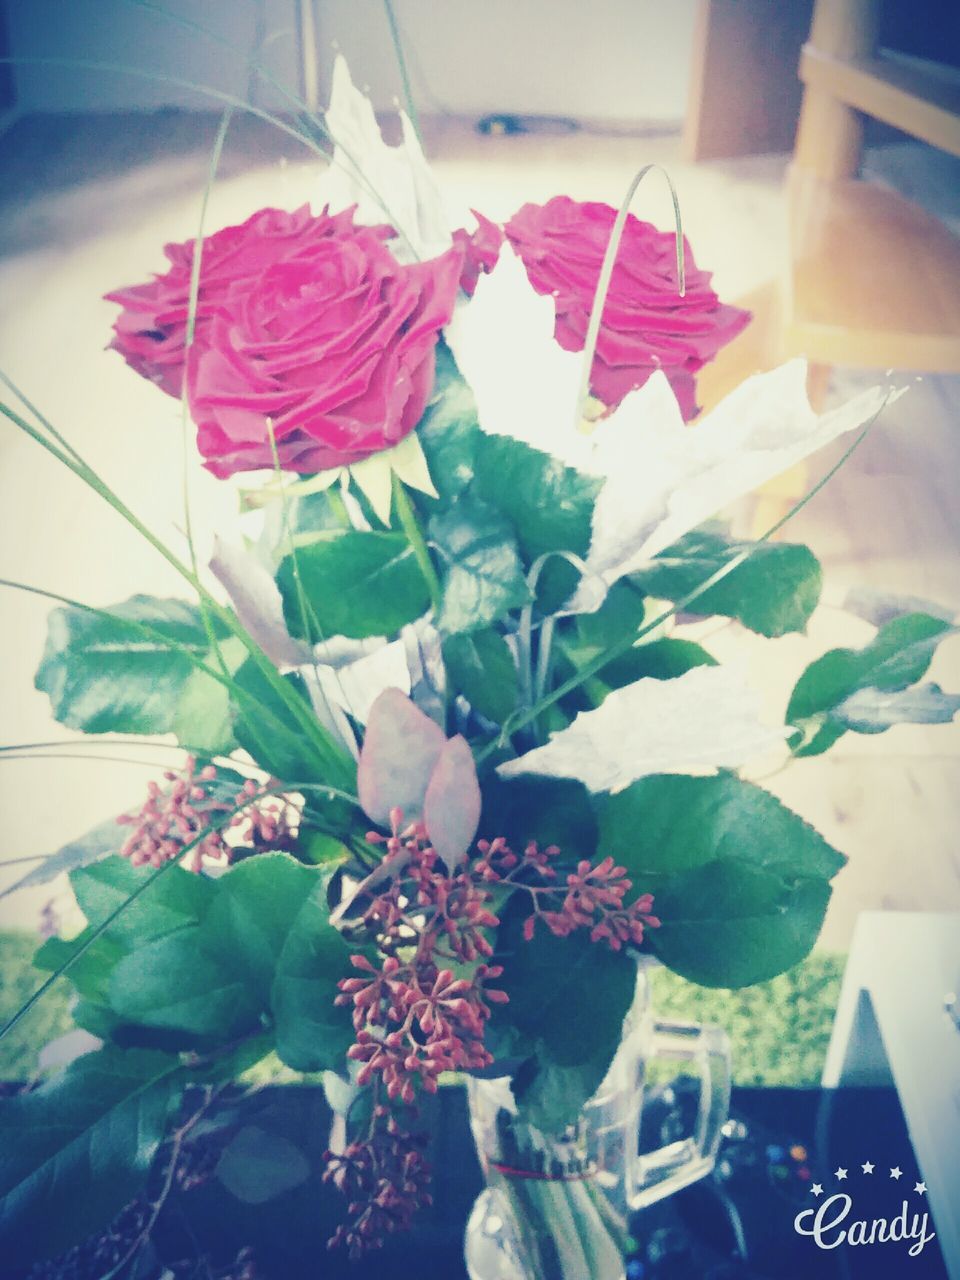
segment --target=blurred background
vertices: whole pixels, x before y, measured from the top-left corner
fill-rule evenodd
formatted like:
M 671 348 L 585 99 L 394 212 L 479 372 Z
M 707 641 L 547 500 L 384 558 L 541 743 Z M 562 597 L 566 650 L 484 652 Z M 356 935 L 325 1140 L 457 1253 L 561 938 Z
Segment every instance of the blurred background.
M 721 297 L 751 307 L 756 321 L 700 381 L 706 407 L 745 375 L 796 353 L 811 356 L 811 394 L 822 407 L 886 376 L 909 388 L 842 472 L 786 532 L 821 557 L 828 590 L 807 634 L 762 641 L 731 622 L 704 637 L 718 657 L 746 654 L 776 718 L 801 670 L 827 647 L 868 642 L 872 625 L 839 607 L 853 586 L 921 598 L 953 617 L 960 607 L 960 71 L 960 8 L 928 0 L 596 0 L 392 0 L 0 0 L 0 364 L 160 536 L 182 548 L 184 453 L 178 408 L 105 351 L 115 310 L 101 295 L 163 268 L 162 244 L 195 237 L 214 136 L 226 102 L 251 105 L 232 120 L 205 227 L 240 221 L 265 203 L 291 207 L 309 200 L 324 162 L 264 114 L 289 125 L 303 108 L 324 106 L 337 48 L 395 134 L 397 101 L 411 100 L 455 226 L 475 207 L 496 220 L 559 193 L 618 204 L 636 169 L 657 160 L 672 174 L 697 262 L 711 271 Z M 796 762 L 766 783 L 848 855 L 812 966 L 768 992 L 738 997 L 744 1028 L 757 1027 L 756 1000 L 768 1000 L 766 1049 L 745 1029 L 743 1071 L 779 1078 L 787 1007 L 811 1023 L 786 1077 L 816 1078 L 845 953 L 861 910 L 960 910 L 960 729 L 902 725 L 873 738 L 849 734 L 828 756 Z M 164 761 L 122 746 L 74 748 L 31 683 L 44 640 L 47 601 L 8 591 L 2 596 L 3 744 L 49 742 L 42 760 L 9 753 L 0 770 L 0 893 L 25 870 L 19 860 L 46 853 L 133 804 Z M 94 604 L 112 604 L 135 592 L 180 595 L 178 579 L 107 508 L 14 428 L 0 429 L 1 574 Z M 239 518 L 237 489 L 207 476 L 188 447 L 185 466 L 199 551 Z M 0 921 L 10 958 L 29 951 L 14 935 L 70 913 L 62 884 L 0 897 Z M 729 515 L 743 533 L 763 527 L 833 460 L 827 454 Z M 633 204 L 637 216 L 672 227 L 669 195 L 651 182 Z M 929 678 L 951 690 L 960 684 L 957 640 L 942 645 Z

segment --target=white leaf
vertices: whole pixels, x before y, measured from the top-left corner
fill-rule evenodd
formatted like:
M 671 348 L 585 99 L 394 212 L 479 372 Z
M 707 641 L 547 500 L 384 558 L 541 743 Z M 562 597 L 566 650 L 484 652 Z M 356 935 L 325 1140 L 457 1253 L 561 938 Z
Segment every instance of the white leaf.
M 933 723 L 949 723 L 960 710 L 960 695 L 945 693 L 936 683 L 926 683 L 898 691 L 890 692 L 870 687 L 858 690 L 840 703 L 832 714 L 850 729 L 863 733 L 880 732 L 898 723 L 928 724 Z
M 281 594 L 272 576 L 257 556 L 244 548 L 226 542 L 216 535 L 210 569 L 226 589 L 242 624 L 268 657 L 278 666 L 296 666 L 310 660 L 311 648 L 306 642 L 296 641 L 289 634 L 284 620 Z
M 330 104 L 325 115 L 326 128 L 335 145 L 332 163 L 321 181 L 320 198 L 334 212 L 357 204 L 356 222 L 368 225 L 391 223 L 402 235 L 393 249 L 398 259 L 430 258 L 443 252 L 453 243 L 440 192 L 409 119 L 401 112 L 403 139 L 399 147 L 385 145 L 370 100 L 353 85 L 345 58 L 338 54 L 334 64 Z
M 570 726 L 552 735 L 548 743 L 498 767 L 498 774 L 507 777 L 529 773 L 580 780 L 593 792 L 617 792 L 649 774 L 714 772 L 718 767 L 735 768 L 781 744 L 788 731 L 785 727 L 767 728 L 759 721 L 759 698 L 747 683 L 743 669 L 727 666 L 699 666 L 670 681 L 645 678 L 608 694 L 599 708 L 579 714 Z
M 843 434 L 861 426 L 899 394 L 879 386 L 820 416 L 811 409 L 806 392 L 806 364 L 800 359 L 746 380 L 709 413 L 692 425 L 685 423 L 667 377 L 659 370 L 608 415 L 589 425 L 575 420 L 583 357 L 562 350 L 553 338 L 554 304 L 533 291 L 519 258 L 505 250 L 495 271 L 480 279 L 473 300 L 460 306 L 445 333 L 458 365 L 475 394 L 480 424 L 486 433 L 513 437 L 605 481 L 594 508 L 591 544 L 583 586 L 567 607 L 577 612 L 596 608 L 603 593 L 596 590 L 598 576 L 611 585 L 723 508 Z

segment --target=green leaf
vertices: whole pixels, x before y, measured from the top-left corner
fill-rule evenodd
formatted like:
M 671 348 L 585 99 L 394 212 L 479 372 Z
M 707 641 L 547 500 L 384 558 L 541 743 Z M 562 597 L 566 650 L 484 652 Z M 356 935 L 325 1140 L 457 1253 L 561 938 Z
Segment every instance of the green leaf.
M 729 773 L 712 777 L 659 775 L 643 778 L 625 790 L 599 801 L 599 856 L 610 856 L 625 867 L 639 893 L 647 890 L 647 878 L 668 875 L 732 858 L 787 875 L 832 878 L 846 862 L 817 832 L 770 793 Z
M 629 579 L 620 579 L 610 587 L 599 609 L 592 613 L 581 614 L 561 624 L 566 648 L 581 664 L 594 659 L 638 630 L 644 620 L 646 612 L 646 599 L 644 593 Z
M 514 848 L 521 849 L 533 839 L 543 848 L 556 843 L 570 857 L 592 859 L 597 846 L 597 826 L 591 797 L 585 786 L 578 781 L 527 775 L 506 779 L 494 775 L 483 781 L 483 809 L 479 830 L 485 838 L 505 837 Z
M 490 1025 L 495 1035 L 511 1037 L 518 1048 L 535 1059 L 539 1068 L 577 1068 L 577 1072 L 567 1076 L 568 1086 L 558 1104 L 569 1112 L 552 1118 L 570 1121 L 600 1084 L 620 1042 L 624 1020 L 633 998 L 636 982 L 636 965 L 626 954 L 590 942 L 587 930 L 559 939 L 540 925 L 531 943 L 522 939 L 522 925 L 530 911 L 529 896 L 521 891 L 514 894 L 503 911 L 496 941 L 495 958 L 505 969 L 497 985 L 509 994 L 509 1003 L 495 1006 Z
M 212 956 L 206 947 L 207 930 L 197 925 L 150 941 L 123 956 L 111 972 L 108 990 L 108 1005 L 124 1023 L 181 1034 L 176 1047 L 208 1047 L 219 1041 L 231 1040 L 257 1027 L 261 1007 L 254 992 L 245 984 L 242 965 L 224 964 L 220 956 Z
M 254 1029 L 269 1006 L 275 971 L 288 934 L 301 909 L 324 874 L 317 869 L 307 867 L 283 852 L 247 858 L 217 879 L 212 902 L 199 923 L 140 946 L 121 959 L 110 977 L 109 1006 L 126 1022 L 183 1033 L 202 1044 L 230 1039 Z
M 200 920 L 210 905 L 215 892 L 214 881 L 176 867 L 169 867 L 148 890 L 135 900 L 111 923 L 105 934 L 127 948 L 191 925 Z M 115 856 L 76 871 L 69 879 L 79 906 L 91 926 L 99 925 L 115 908 L 123 903 L 154 872 L 152 867 L 134 867 L 127 859 Z
M 328 774 L 323 761 L 313 749 L 296 717 L 270 683 L 256 662 L 251 658 L 244 662 L 234 675 L 234 682 L 250 697 L 234 702 L 234 734 L 237 741 L 267 773 L 290 782 L 318 782 L 327 780 Z M 310 699 L 305 683 L 297 673 L 291 672 L 282 677 L 309 707 Z
M 109 979 L 114 967 L 126 952 L 125 947 L 116 939 L 104 934 L 77 956 L 65 976 L 82 998 L 100 1005 L 106 1004 Z M 52 972 L 68 961 L 92 935 L 94 929 L 90 926 L 70 941 L 55 936 L 46 940 L 34 954 L 34 965 L 39 969 Z
M 482 435 L 478 443 L 476 459 L 476 481 L 479 495 L 500 510 L 514 528 L 525 562 L 530 565 L 545 552 L 567 551 L 584 558 L 590 546 L 593 506 L 603 481 L 564 465 L 557 458 L 508 437 Z M 572 566 L 557 560 L 546 563 L 538 585 L 538 605 L 544 613 L 554 612 L 573 590 L 580 576 Z
M 320 641 L 338 635 L 354 638 L 392 635 L 424 613 L 430 604 L 428 588 L 411 546 L 403 533 L 348 530 L 311 543 L 283 560 L 276 579 L 283 598 L 284 616 L 292 636 Z M 304 626 L 295 571 L 295 562 L 308 608 L 308 626 Z
M 329 884 L 339 868 L 328 865 L 315 880 L 314 888 L 291 923 L 277 964 L 271 999 L 275 1028 L 277 1054 L 288 1066 L 301 1071 L 342 1070 L 346 1052 L 355 1037 L 349 1011 L 334 1005 L 338 981 L 350 973 L 349 959 L 350 949 L 343 937 L 330 922 L 328 899 Z
M 631 576 L 650 594 L 677 602 L 738 555 L 752 548 L 750 558 L 696 600 L 695 613 L 736 618 L 751 630 L 772 638 L 794 631 L 803 631 L 819 600 L 822 582 L 820 564 L 807 546 L 777 542 L 747 543 L 734 541 L 715 531 L 700 529 L 689 533 L 654 558 L 650 565 Z
M 831 892 L 829 882 L 816 878 L 789 878 L 738 858 L 712 861 L 671 878 L 656 894 L 655 909 L 662 921 L 661 927 L 647 933 L 653 950 L 668 967 L 689 980 L 708 987 L 742 987 L 775 977 L 803 959 L 811 950 L 819 934 Z
M 478 425 L 476 406 L 472 391 L 459 373 L 450 350 L 441 341 L 436 350 L 436 371 L 433 395 L 417 428 L 417 432 L 433 482 L 441 501 L 449 504 L 463 491 L 473 478 L 476 446 L 481 433 Z
M 311 1174 L 311 1166 L 301 1149 L 284 1136 L 249 1124 L 236 1133 L 222 1154 L 216 1168 L 216 1177 L 234 1197 L 246 1204 L 257 1205 L 262 1204 L 304 1183 Z
M 446 635 L 472 631 L 486 627 L 512 610 L 528 603 L 529 593 L 510 524 L 491 505 L 465 494 L 430 520 L 430 536 L 438 546 L 445 569 L 443 577 L 443 601 L 437 626 Z
M 142 1188 L 182 1085 L 178 1059 L 165 1054 L 107 1049 L 79 1057 L 65 1072 L 33 1091 L 0 1101 L 0 1229 L 6 1266 L 13 1267 L 58 1254 L 109 1221 Z
M 179 743 L 188 749 L 206 755 L 228 754 L 238 746 L 233 731 L 233 719 L 230 689 L 203 670 L 195 669 L 187 678 L 176 707 L 172 729 Z M 247 651 L 238 637 L 229 637 L 220 644 L 220 656 L 212 652 L 206 655 L 206 664 L 217 671 L 221 657 L 230 675 L 234 674 L 244 660 Z
M 835 713 L 840 704 L 860 690 L 869 688 L 887 692 L 899 692 L 923 677 L 940 641 L 956 630 L 948 621 L 920 613 L 898 616 L 881 627 L 874 639 L 861 650 L 845 648 L 832 650 L 810 665 L 801 676 L 792 693 L 786 715 L 786 721 L 801 730 L 803 738 L 793 749 L 797 756 L 821 754 L 852 726 Z
M 203 924 L 204 949 L 224 967 L 236 975 L 264 1008 L 268 1004 L 275 970 L 290 928 L 322 877 L 322 871 L 304 865 L 286 853 L 265 853 L 242 861 L 217 881 L 217 894 Z
M 516 707 L 519 694 L 519 682 L 516 664 L 507 642 L 501 633 L 491 628 L 448 637 L 443 641 L 442 650 L 450 688 L 462 694 L 477 712 L 495 723 L 502 724 Z
M 663 680 L 673 679 L 697 666 L 718 665 L 713 656 L 695 642 L 681 639 L 665 638 L 649 643 L 637 645 L 603 667 L 564 698 L 561 704 L 569 714 L 598 707 L 612 690 L 630 685 L 643 678 Z
M 646 933 L 651 947 L 671 969 L 706 986 L 741 986 L 773 977 L 801 959 L 815 943 L 830 894 L 828 881 L 846 861 L 811 827 L 766 791 L 729 773 L 713 777 L 662 775 L 645 778 L 601 803 L 599 852 L 625 866 L 637 893 L 652 892 L 661 927 Z
M 180 697 L 195 667 L 186 653 L 165 647 L 164 638 L 205 659 L 208 645 L 199 609 L 188 602 L 138 595 L 107 610 L 110 618 L 81 609 L 55 608 L 49 616 L 46 647 L 35 678 L 35 687 L 48 694 L 55 719 L 68 726 L 85 732 L 150 734 L 172 732 Z M 136 624 L 149 627 L 159 638 L 146 638 Z

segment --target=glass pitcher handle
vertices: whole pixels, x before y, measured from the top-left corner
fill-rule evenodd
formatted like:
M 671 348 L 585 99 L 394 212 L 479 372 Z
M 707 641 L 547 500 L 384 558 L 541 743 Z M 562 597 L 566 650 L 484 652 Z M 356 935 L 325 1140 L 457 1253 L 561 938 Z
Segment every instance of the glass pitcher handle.
M 730 1092 L 730 1054 L 728 1037 L 720 1027 L 687 1023 L 656 1021 L 653 1027 L 652 1051 L 646 1062 L 659 1060 L 693 1064 L 699 1070 L 700 1090 L 698 1117 L 693 1135 L 648 1153 L 637 1154 L 633 1171 L 632 1192 L 629 1198 L 631 1210 L 636 1211 L 694 1182 L 712 1171 L 724 1124 L 728 1115 Z

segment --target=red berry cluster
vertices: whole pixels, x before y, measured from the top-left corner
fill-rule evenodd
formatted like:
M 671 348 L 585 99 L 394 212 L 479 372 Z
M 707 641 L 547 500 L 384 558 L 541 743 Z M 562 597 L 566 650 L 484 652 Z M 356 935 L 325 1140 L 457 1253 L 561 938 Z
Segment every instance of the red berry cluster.
M 117 823 L 133 828 L 120 849 L 121 855 L 130 859 L 131 864 L 158 867 L 169 860 L 183 856 L 184 848 L 221 815 L 227 815 L 217 829 L 209 832 L 192 849 L 185 864 L 189 870 L 199 871 L 205 858 L 222 862 L 230 860 L 231 849 L 224 832 L 233 828 L 244 843 L 260 849 L 285 846 L 290 837 L 291 807 L 283 798 L 265 796 L 262 787 L 250 778 L 232 798 L 224 799 L 224 785 L 214 788 L 219 776 L 216 767 L 209 763 L 198 769 L 198 763 L 191 755 L 181 771 L 165 771 L 166 788 L 155 782 L 148 783 L 148 797 L 138 813 L 119 815 Z
M 328 1248 L 345 1247 L 353 1260 L 360 1257 L 365 1251 L 382 1246 L 387 1233 L 408 1229 L 416 1211 L 432 1202 L 429 1190 L 430 1168 L 422 1153 L 425 1137 L 404 1131 L 384 1104 L 374 1108 L 369 1134 L 365 1140 L 349 1144 L 341 1154 L 326 1153 L 326 1166 L 323 1177 L 347 1197 L 350 1222 L 340 1225 L 328 1243 Z
M 532 911 L 524 923 L 524 938 L 531 941 L 538 919 L 560 938 L 589 927 L 591 939 L 618 950 L 626 943 L 641 944 L 645 928 L 660 924 L 650 913 L 653 897 L 644 894 L 626 907 L 623 898 L 633 885 L 609 856 L 595 867 L 583 859 L 562 885 L 557 883 L 560 848 L 531 843 L 518 855 L 502 837 L 477 843 L 477 856 L 450 872 L 439 859 L 422 822 L 402 828 L 402 812 L 391 812 L 391 836 L 368 833 L 369 843 L 386 846 L 382 863 L 357 892 L 358 920 L 374 944 L 369 955 L 357 951 L 350 958 L 357 975 L 341 980 L 335 1003 L 351 1007 L 356 1038 L 347 1056 L 361 1065 L 357 1083 L 385 1088 L 389 1100 L 412 1104 L 418 1085 L 432 1094 L 443 1071 L 483 1069 L 494 1060 L 482 1042 L 491 1004 L 508 1001 L 508 994 L 487 984 L 502 976 L 502 966 L 488 963 L 494 952 L 486 933 L 500 924 L 490 905 L 493 886 L 529 894 Z M 421 1199 L 426 1167 L 416 1163 L 418 1177 L 389 1184 L 377 1134 L 348 1148 L 343 1156 L 332 1157 L 328 1177 L 349 1195 L 352 1224 L 340 1227 L 332 1243 L 347 1245 L 353 1255 L 382 1242 L 383 1232 L 410 1216 L 412 1199 Z M 388 1136 L 399 1134 L 392 1118 L 385 1129 Z

